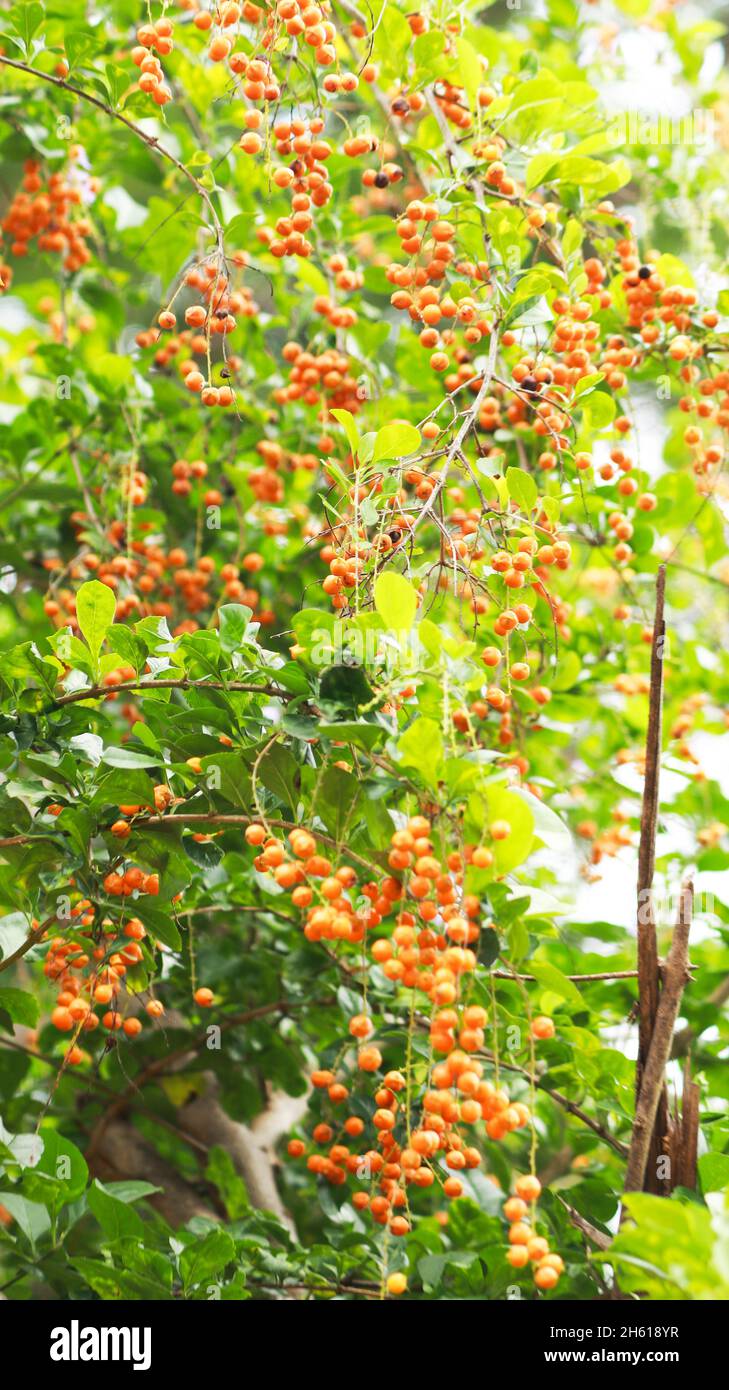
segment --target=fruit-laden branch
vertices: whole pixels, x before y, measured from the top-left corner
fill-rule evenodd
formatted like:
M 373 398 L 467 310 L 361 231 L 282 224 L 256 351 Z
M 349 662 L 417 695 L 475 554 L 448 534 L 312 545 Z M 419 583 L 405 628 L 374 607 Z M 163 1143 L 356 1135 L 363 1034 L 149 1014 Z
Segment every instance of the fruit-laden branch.
M 683 885 L 679 897 L 679 908 L 671 946 L 664 971 L 662 988 L 655 1017 L 652 1038 L 642 1074 L 641 1086 L 637 1103 L 624 1186 L 625 1192 L 640 1191 L 643 1186 L 659 1104 L 664 1091 L 664 1073 L 666 1064 L 670 1057 L 673 1031 L 685 985 L 689 978 L 688 947 L 693 905 L 693 884 L 689 882 Z
M 0 63 L 68 92 L 75 97 L 92 105 L 125 126 L 149 148 L 155 151 L 177 169 L 193 186 L 207 209 L 210 216 L 220 257 L 224 256 L 223 228 L 208 192 L 192 172 L 153 135 L 149 134 L 131 120 L 95 95 L 69 82 L 65 78 L 41 71 L 29 65 L 1 54 Z
M 610 1147 L 622 1157 L 626 1157 L 628 1153 L 628 1146 L 614 1136 L 610 1131 L 562 1093 L 545 1083 L 538 1075 L 534 1080 L 535 1086 L 549 1096 L 563 1109 L 586 1125 Z M 477 1054 L 487 1060 L 498 1064 L 502 1070 L 514 1072 L 531 1080 L 531 1073 L 527 1068 L 515 1063 L 509 1063 L 500 1058 L 496 1059 L 495 1053 L 485 1050 Z
M 448 447 L 438 481 L 418 515 L 411 529 L 411 535 L 432 511 L 438 497 L 442 494 L 454 459 L 458 456 L 471 429 L 477 422 L 482 403 L 489 391 L 495 370 L 499 339 L 496 324 L 494 324 L 491 331 L 487 360 L 479 388 L 473 402 L 463 413 L 459 427 L 455 436 Z

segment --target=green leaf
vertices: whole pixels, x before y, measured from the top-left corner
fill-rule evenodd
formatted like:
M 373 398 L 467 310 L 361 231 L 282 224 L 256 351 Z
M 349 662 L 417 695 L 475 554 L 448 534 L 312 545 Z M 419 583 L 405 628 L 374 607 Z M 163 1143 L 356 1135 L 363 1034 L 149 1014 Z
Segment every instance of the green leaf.
M 376 433 L 371 463 L 375 464 L 383 459 L 394 459 L 406 457 L 419 451 L 421 447 L 421 437 L 419 431 L 412 425 L 402 422 L 387 424 Z
M 113 769 L 110 773 L 102 778 L 92 798 L 92 806 L 111 805 L 115 806 L 128 805 L 139 805 L 145 808 L 154 808 L 154 784 L 147 774 L 140 769 Z M 68 819 L 68 811 L 64 812 L 58 823 L 65 825 Z
M 523 513 L 528 516 L 536 505 L 538 498 L 538 489 L 531 474 L 520 468 L 510 467 L 506 471 L 506 480 L 510 497 L 516 502 Z
M 39 1015 L 39 1006 L 38 1001 L 34 995 L 24 990 L 8 987 L 0 988 L 0 1013 L 5 1013 L 13 1023 L 32 1028 L 36 1025 Z
M 99 386 L 103 393 L 113 397 L 119 395 L 123 389 L 130 386 L 134 377 L 134 366 L 130 357 L 108 352 L 102 354 L 94 361 L 93 368 L 89 370 L 89 374 Z
M 148 1300 L 157 1301 L 168 1296 L 160 1279 L 149 1278 L 130 1270 L 116 1269 L 100 1260 L 95 1260 L 74 1254 L 71 1260 L 71 1267 L 103 1301 L 137 1300 L 141 1301 Z
M 215 1230 L 187 1246 L 180 1255 L 180 1270 L 185 1288 L 206 1283 L 222 1270 L 235 1257 L 235 1246 L 230 1236 L 224 1230 Z
M 111 649 L 118 654 L 123 664 L 132 666 L 138 674 L 143 670 L 147 659 L 147 650 L 145 644 L 127 627 L 121 624 L 113 624 L 108 628 L 107 637 Z
M 483 798 L 479 795 L 469 798 L 467 810 L 467 821 L 469 837 L 474 830 L 473 839 L 479 842 L 490 825 L 497 821 L 506 821 L 510 827 L 510 834 L 504 840 L 495 840 L 488 844 L 494 855 L 495 866 L 499 874 L 511 872 L 528 857 L 532 847 L 534 835 L 534 817 L 530 808 L 517 792 L 507 789 L 501 783 L 487 787 Z M 484 799 L 486 822 L 484 826 Z
M 379 576 L 375 584 L 374 593 L 375 608 L 388 629 L 395 632 L 407 632 L 412 628 L 418 604 L 418 595 L 413 586 L 401 575 L 388 569 Z
M 126 747 L 110 745 L 102 754 L 102 762 L 117 769 L 139 769 L 158 768 L 163 761 L 161 757 L 154 757 Z
M 499 956 L 501 948 L 499 936 L 495 929 L 491 927 L 486 927 L 481 930 L 478 945 L 478 956 L 479 962 L 484 968 L 488 969 L 495 963 Z
M 82 1154 L 75 1144 L 49 1125 L 43 1125 L 39 1131 L 43 1141 L 43 1154 L 29 1177 L 38 1177 L 42 1175 L 53 1180 L 60 1187 L 62 1203 L 79 1198 L 85 1190 L 88 1179 L 88 1167 Z M 37 1190 L 33 1190 L 32 1197 L 37 1196 Z M 27 1175 L 24 1182 L 31 1180 Z
M 213 1145 L 209 1151 L 205 1175 L 206 1179 L 215 1185 L 223 1200 L 229 1219 L 235 1221 L 247 1215 L 251 1209 L 250 1200 L 244 1183 L 236 1171 L 229 1154 L 221 1146 Z
M 30 51 L 31 41 L 43 23 L 45 16 L 43 6 L 35 0 L 24 0 L 24 3 L 14 6 L 9 15 L 10 20 L 15 31 L 22 39 L 26 53 Z
M 333 408 L 330 412 L 331 416 L 337 420 L 343 427 L 353 458 L 357 455 L 360 437 L 354 418 L 351 413 L 347 410 L 339 408 Z
M 38 1242 L 51 1228 L 51 1218 L 45 1205 L 29 1200 L 20 1193 L 16 1192 L 2 1192 L 2 1205 L 6 1208 L 34 1249 Z
M 729 1154 L 710 1152 L 701 1156 L 698 1160 L 698 1168 L 703 1193 L 722 1191 L 729 1188 Z
M 163 908 L 150 906 L 145 896 L 135 902 L 134 907 L 135 914 L 141 919 L 153 938 L 158 940 L 174 952 L 179 952 L 182 948 L 182 940 L 176 924 Z
M 76 596 L 76 616 L 81 631 L 97 664 L 100 649 L 113 622 L 116 606 L 116 600 L 113 590 L 95 579 L 81 585 Z
M 353 745 L 370 752 L 382 738 L 386 732 L 381 725 L 359 721 L 348 721 L 344 720 L 338 723 L 318 723 L 318 734 L 335 742 Z
M 96 1179 L 87 1193 L 87 1200 L 89 1207 L 107 1236 L 113 1241 L 123 1236 L 131 1236 L 141 1240 L 144 1234 L 144 1224 L 138 1214 L 126 1203 L 111 1193 Z
M 342 663 L 331 666 L 321 674 L 319 685 L 319 696 L 321 701 L 354 712 L 370 703 L 374 697 L 374 693 L 368 682 L 363 668 L 357 664 Z
M 241 647 L 253 614 L 251 609 L 241 604 L 225 604 L 218 609 L 220 641 L 222 650 L 227 653 L 238 651 Z
M 577 1009 L 585 1009 L 585 1002 L 575 984 L 551 963 L 531 960 L 529 969 L 538 982 L 551 992 L 557 995 Z
M 401 736 L 397 746 L 400 763 L 406 767 L 416 769 L 419 779 L 435 791 L 444 773 L 444 753 L 442 733 L 440 727 L 433 719 L 426 717 L 418 717 Z

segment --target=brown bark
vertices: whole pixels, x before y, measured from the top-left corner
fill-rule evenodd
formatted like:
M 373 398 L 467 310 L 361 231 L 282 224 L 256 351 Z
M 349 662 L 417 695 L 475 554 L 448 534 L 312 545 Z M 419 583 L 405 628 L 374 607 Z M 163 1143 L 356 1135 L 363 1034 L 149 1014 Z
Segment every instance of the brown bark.
M 661 1101 L 665 1094 L 664 1071 L 670 1057 L 674 1026 L 685 984 L 689 977 L 688 958 L 688 945 L 692 914 L 693 886 L 687 883 L 681 890 L 677 920 L 667 961 L 650 1044 L 642 1071 L 624 1186 L 626 1192 L 641 1190 L 646 1182 L 647 1168 L 655 1147 L 656 1136 L 664 1144 L 662 1152 L 667 1153 L 668 1122 L 665 1133 L 661 1131 L 656 1135 L 656 1121 Z
M 90 1167 L 91 1174 L 104 1181 L 115 1181 L 125 1179 L 144 1180 L 162 1189 L 148 1200 L 174 1230 L 197 1216 L 219 1219 L 212 1207 L 158 1153 L 156 1149 L 136 1129 L 128 1120 L 114 1119 L 105 1129 L 94 1152 Z
M 680 1111 L 674 1126 L 673 1185 L 694 1190 L 697 1184 L 697 1157 L 699 1118 L 699 1106 L 700 1088 L 690 1078 L 690 1061 L 688 1057 L 684 1067 L 683 1088 Z
M 649 708 L 638 864 L 637 902 L 637 954 L 639 1001 L 639 1044 L 636 1071 L 636 1104 L 640 1094 L 643 1073 L 650 1047 L 658 1005 L 660 984 L 653 888 L 656 836 L 660 797 L 660 761 L 661 753 L 664 651 L 666 634 L 664 613 L 665 597 L 665 566 L 658 569 L 651 659 Z M 655 1132 L 650 1141 L 650 1150 L 647 1161 L 647 1190 L 659 1193 L 666 1191 L 663 1182 L 658 1178 L 659 1158 L 664 1153 L 669 1121 L 667 1095 L 663 1086 L 659 1094 L 655 1120 Z
M 204 1072 L 204 1090 L 178 1107 L 179 1135 L 195 1144 L 199 1152 L 220 1145 L 229 1155 L 236 1171 L 243 1181 L 252 1207 L 271 1212 L 295 1235 L 293 1224 L 282 1202 L 275 1181 L 275 1142 L 299 1119 L 307 1100 L 272 1093 L 265 1108 L 249 1126 L 233 1120 L 225 1113 L 217 1097 L 217 1082 L 213 1072 Z M 205 1035 L 151 1063 L 135 1078 L 128 1089 L 98 1118 L 85 1153 L 91 1169 L 102 1178 L 104 1168 L 109 1176 L 145 1177 L 164 1188 L 163 1196 L 151 1199 L 172 1226 L 184 1225 L 192 1215 L 204 1214 L 215 1219 L 217 1215 L 189 1185 L 180 1179 L 126 1118 L 125 1112 L 141 1096 L 143 1088 L 156 1082 L 165 1073 L 177 1073 L 196 1060 Z M 245 1021 L 285 1007 L 278 1003 L 253 1009 L 237 1017 Z M 171 1027 L 180 1021 L 173 1012 L 167 1020 Z
M 268 1106 L 249 1126 L 233 1120 L 225 1113 L 217 1098 L 217 1084 L 210 1074 L 205 1094 L 195 1097 L 181 1108 L 180 1117 L 185 1129 L 210 1146 L 220 1146 L 228 1153 L 237 1173 L 243 1179 L 252 1207 L 271 1212 L 295 1235 L 293 1223 L 281 1200 L 275 1181 L 275 1157 L 273 1150 L 275 1143 L 300 1117 L 305 1100 L 273 1095 Z

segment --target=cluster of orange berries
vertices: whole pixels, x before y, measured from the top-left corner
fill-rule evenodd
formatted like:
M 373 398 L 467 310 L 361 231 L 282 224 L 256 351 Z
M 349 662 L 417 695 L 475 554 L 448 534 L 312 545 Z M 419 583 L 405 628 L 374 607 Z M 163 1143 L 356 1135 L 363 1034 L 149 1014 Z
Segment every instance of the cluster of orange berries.
M 172 100 L 172 93 L 164 80 L 164 73 L 157 55 L 168 56 L 174 48 L 173 35 L 173 24 L 168 18 L 162 17 L 155 23 L 142 25 L 136 32 L 137 46 L 132 49 L 131 57 L 134 63 L 140 70 L 140 76 L 137 84 L 140 91 L 150 96 L 156 105 L 162 107 Z
M 142 330 L 136 337 L 137 346 L 145 348 L 157 343 L 161 332 L 175 334 L 155 354 L 155 363 L 163 368 L 185 348 L 193 355 L 185 357 L 179 362 L 179 370 L 187 390 L 200 395 L 203 405 L 228 407 L 234 403 L 234 392 L 228 380 L 241 366 L 240 358 L 227 358 L 223 349 L 224 364 L 221 372 L 222 382 L 216 386 L 199 369 L 194 358 L 201 355 L 210 360 L 211 340 L 216 337 L 226 338 L 236 329 L 239 316 L 249 318 L 257 315 L 258 307 L 248 287 L 232 288 L 227 264 L 217 254 L 188 269 L 169 305 L 158 314 L 158 329 Z M 177 316 L 172 306 L 183 289 L 193 289 L 199 292 L 203 302 L 189 305 L 184 312 L 186 329 L 177 334 Z M 249 263 L 245 252 L 233 252 L 230 259 L 234 266 L 243 267 Z
M 366 923 L 356 913 L 345 892 L 356 884 L 357 874 L 348 866 L 342 866 L 334 872 L 330 859 L 318 853 L 315 837 L 303 828 L 292 831 L 288 837 L 292 857 L 287 855 L 284 844 L 274 836 L 269 835 L 264 825 L 256 822 L 246 828 L 245 838 L 248 845 L 262 849 L 253 862 L 257 870 L 271 875 L 279 886 L 291 892 L 293 905 L 305 909 L 314 904 L 315 894 L 328 923 L 339 915 L 337 931 L 332 933 L 332 939 L 363 940 Z M 325 933 L 309 922 L 304 932 L 310 940 L 320 940 Z M 315 904 L 309 917 L 318 910 Z
M 510 1223 L 509 1236 L 510 1249 L 507 1257 L 511 1266 L 516 1269 L 526 1268 L 530 1263 L 534 1268 L 534 1282 L 541 1291 L 548 1291 L 555 1288 L 564 1269 L 564 1262 L 558 1254 L 550 1251 L 547 1239 L 535 1233 L 532 1224 L 535 1205 L 541 1191 L 541 1184 L 534 1175 L 526 1175 L 517 1179 L 515 1183 L 515 1195 L 508 1198 L 504 1204 L 504 1215 Z
M 523 1101 L 511 1098 L 498 1082 L 484 1079 L 484 1065 L 477 1054 L 483 1049 L 488 1015 L 484 1006 L 459 1002 L 461 980 L 477 966 L 473 947 L 479 935 L 480 902 L 476 896 L 458 896 L 464 862 L 486 869 L 494 860 L 485 845 L 447 856 L 447 870 L 433 854 L 430 820 L 416 815 L 391 838 L 389 866 L 407 881 L 392 876 L 360 888 L 369 905 L 356 911 L 347 895 L 356 885 L 356 873 L 345 865 L 334 872 L 330 861 L 318 853 L 315 836 L 303 828 L 289 834 L 290 852 L 258 822 L 246 829 L 246 841 L 260 850 L 254 864 L 291 892 L 293 904 L 306 909 L 305 934 L 308 940 L 363 942 L 367 932 L 396 912 L 392 935 L 374 939 L 370 955 L 388 980 L 423 991 L 436 1005 L 430 1023 L 430 1045 L 435 1058 L 419 1101 L 420 1119 L 412 1118 L 413 1074 L 390 1068 L 378 1082 L 364 1119 L 362 1102 L 340 1121 L 335 1112 L 349 1101 L 353 1083 L 341 1071 L 342 1053 L 335 1068 L 321 1067 L 310 1078 L 333 1114 L 319 1118 L 312 1129 L 313 1152 L 300 1137 L 289 1141 L 290 1157 L 306 1159 L 308 1170 L 336 1187 L 354 1179 L 353 1206 L 398 1238 L 411 1231 L 410 1189 L 438 1187 L 450 1201 L 464 1194 L 463 1174 L 481 1165 L 482 1153 L 472 1140 L 475 1125 L 483 1122 L 488 1139 L 498 1141 L 531 1123 L 531 1110 Z M 527 1204 L 519 1195 L 507 1204 L 512 1252 L 521 1233 L 540 1290 L 554 1287 L 562 1264 L 526 1224 Z M 372 1076 L 383 1068 L 383 1053 L 373 1040 L 373 1021 L 364 1011 L 349 1019 L 348 1031 L 356 1047 L 356 1072 Z M 553 1020 L 541 1016 L 531 1020 L 532 1037 L 542 1039 L 554 1036 Z M 369 1123 L 374 1131 L 375 1146 L 363 1151 L 361 1142 L 353 1151 L 350 1140 L 362 1140 Z M 536 1179 L 522 1178 L 519 1187 L 535 1202 L 540 1190 Z M 495 822 L 488 828 L 494 841 L 509 837 L 508 822 Z M 416 914 L 402 907 L 406 894 L 413 899 L 422 925 L 418 931 Z M 508 1257 L 517 1268 L 521 1250 Z
M 289 855 L 284 844 L 257 821 L 245 829 L 246 842 L 261 849 L 254 862 L 259 872 L 270 873 L 279 886 L 291 892 L 293 905 L 306 910 L 304 934 L 309 941 L 363 941 L 366 933 L 396 913 L 396 923 L 391 936 L 374 939 L 370 954 L 387 979 L 419 989 L 441 1007 L 450 1007 L 458 1000 L 461 976 L 474 971 L 478 962 L 473 947 L 478 940 L 481 905 L 477 895 L 462 893 L 464 867 L 489 868 L 493 863 L 493 851 L 486 845 L 467 846 L 463 854 L 452 851 L 444 864 L 434 855 L 428 819 L 415 815 L 402 830 L 393 831 L 388 859 L 393 875 L 361 885 L 360 892 L 369 905 L 356 907 L 349 895 L 357 884 L 357 872 L 345 864 L 334 870 L 330 859 L 318 852 L 315 835 L 301 827 L 289 834 Z M 502 819 L 490 823 L 487 836 L 493 843 L 507 839 L 511 833 L 510 823 Z M 413 911 L 403 904 L 409 897 Z
M 281 89 L 274 77 L 269 59 L 249 58 L 245 53 L 233 53 L 230 58 L 229 66 L 234 75 L 243 79 L 243 94 L 247 101 L 265 103 L 278 102 L 281 95 Z M 211 55 L 217 42 L 219 52 L 222 46 L 220 38 L 213 40 L 210 51 Z M 228 10 L 238 7 L 229 5 Z M 228 42 L 223 36 L 222 43 Z
M 112 897 L 120 896 L 125 897 L 131 896 L 135 891 L 140 895 L 158 896 L 159 892 L 159 876 L 155 873 L 148 874 L 136 865 L 131 865 L 121 871 L 113 870 L 104 877 L 103 884 L 105 891 Z
M 142 1020 L 136 1015 L 124 1018 L 119 1009 L 119 995 L 126 971 L 142 962 L 143 956 L 142 944 L 147 931 L 138 917 L 129 917 L 122 927 L 106 918 L 96 929 L 94 908 L 88 899 L 80 899 L 71 910 L 71 917 L 78 919 L 78 929 L 51 939 L 44 966 L 45 976 L 57 985 L 58 993 L 50 1021 L 59 1032 L 76 1034 L 64 1057 L 69 1064 L 77 1065 L 90 1059 L 75 1041 L 80 1034 L 93 1031 L 100 1025 L 110 1032 L 122 1031 L 126 1037 L 133 1038 L 142 1031 Z M 144 892 L 145 876 L 141 869 L 131 868 L 124 873 L 130 892 Z M 164 1015 L 164 1006 L 157 999 L 150 999 L 145 1007 L 148 1017 L 156 1019 Z M 100 1017 L 95 1008 L 107 1010 Z
M 458 314 L 460 304 L 447 303 L 445 309 L 438 307 L 438 298 L 414 301 L 411 296 L 400 293 L 409 289 L 422 290 L 429 282 L 443 282 L 456 253 L 454 243 L 456 231 L 454 225 L 441 215 L 433 204 L 414 199 L 406 207 L 396 227 L 403 252 L 410 258 L 406 266 L 394 260 L 385 271 L 392 284 L 398 286 L 391 299 L 396 309 L 408 309 L 413 320 L 432 328 L 443 318 L 458 318 L 463 324 L 472 325 L 479 315 L 479 310 L 472 300 L 462 300 L 463 314 Z M 464 261 L 455 266 L 459 273 L 486 285 L 491 276 L 486 263 Z M 417 230 L 418 222 L 424 222 L 424 232 Z M 427 306 L 427 314 L 420 311 Z M 422 346 L 431 346 L 429 341 Z
M 87 179 L 84 188 L 79 180 L 70 181 L 67 175 L 59 171 L 50 174 L 44 182 L 39 161 L 30 158 L 24 165 L 24 175 L 21 188 L 15 195 L 1 224 L 2 232 L 10 241 L 10 253 L 17 258 L 27 256 L 31 240 L 36 239 L 38 250 L 63 255 L 63 266 L 68 272 L 79 271 L 90 259 L 91 253 L 86 242 L 92 231 L 92 223 L 86 215 L 72 216 L 72 212 L 97 190 L 96 180 Z M 11 266 L 2 265 L 0 273 L 4 289 L 9 286 L 12 276 Z M 69 155 L 71 161 L 78 158 L 81 150 L 74 146 Z
M 161 329 L 154 327 L 138 332 L 135 339 L 138 348 L 147 349 L 161 343 L 156 349 L 153 360 L 156 367 L 164 370 L 172 362 L 179 358 L 177 363 L 182 381 L 186 382 L 187 375 L 194 371 L 198 373 L 190 382 L 189 389 L 201 394 L 205 381 L 200 385 L 198 366 L 193 356 L 207 357 L 207 341 L 205 334 L 187 328 L 166 338 L 161 342 Z M 226 383 L 238 373 L 242 365 L 242 358 L 235 354 L 226 354 L 224 366 L 220 370 L 221 383 Z M 244 290 L 247 308 L 243 311 L 246 317 L 253 317 L 257 312 L 257 306 Z
M 332 11 L 328 0 L 285 0 L 277 0 L 266 15 L 266 32 L 262 41 L 264 47 L 273 47 L 282 33 L 303 42 L 313 50 L 316 65 L 326 68 L 335 64 L 337 57 L 335 45 L 336 35 L 335 27 L 327 17 Z
M 137 468 L 132 461 L 124 471 L 121 484 L 121 495 L 130 502 L 133 507 L 142 506 L 147 502 L 150 482 L 148 475 L 142 469 Z
M 397 1213 L 409 1208 L 408 1187 L 429 1188 L 437 1182 L 451 1201 L 462 1195 L 465 1187 L 458 1174 L 479 1167 L 483 1159 L 479 1149 L 468 1141 L 468 1130 L 483 1120 L 490 1139 L 499 1139 L 531 1122 L 529 1108 L 483 1077 L 483 1065 L 473 1054 L 483 1045 L 487 1011 L 477 1004 L 465 1007 L 460 1017 L 456 1010 L 441 1010 L 431 1024 L 431 1041 L 435 1051 L 448 1052 L 446 1059 L 433 1065 L 429 1085 L 422 1094 L 420 1123 L 410 1125 L 410 1104 L 403 1105 L 409 1082 L 401 1071 L 390 1070 L 377 1082 L 370 1121 L 378 1148 L 353 1153 L 345 1140 L 363 1136 L 367 1124 L 360 1115 L 350 1114 L 341 1122 L 318 1121 L 311 1132 L 315 1145 L 328 1147 L 328 1153 L 312 1152 L 307 1159 L 308 1169 L 338 1187 L 351 1175 L 370 1189 L 358 1188 L 351 1199 L 357 1211 L 367 1211 L 377 1224 L 386 1225 L 393 1236 L 404 1236 L 410 1229 L 410 1217 Z M 381 1070 L 383 1059 L 380 1049 L 370 1041 L 373 1030 L 371 1019 L 364 1012 L 349 1019 L 349 1034 L 358 1042 L 357 1071 L 371 1074 Z M 329 1068 L 314 1071 L 311 1082 L 336 1109 L 350 1097 L 350 1087 Z M 288 1145 L 288 1153 L 295 1158 L 306 1155 L 305 1142 L 295 1138 Z M 455 1029 L 459 1031 L 460 1048 L 455 1046 Z M 466 1126 L 465 1137 L 458 1126 Z M 448 1172 L 441 1178 L 441 1166 Z
M 190 494 L 196 482 L 200 482 L 207 477 L 208 469 L 207 463 L 201 459 L 190 462 L 183 458 L 179 458 L 174 461 L 171 471 L 173 476 L 172 491 L 178 496 L 186 496 Z M 215 493 L 213 497 L 206 491 L 205 499 L 206 505 L 220 505 L 223 496 L 216 490 L 210 490 Z
M 292 156 L 291 163 L 275 166 L 271 176 L 274 186 L 291 194 L 291 215 L 277 219 L 274 229 L 264 225 L 257 228 L 257 238 L 277 260 L 291 255 L 307 259 L 314 249 L 306 234 L 313 226 L 314 218 L 313 208 L 322 208 L 331 200 L 333 189 L 327 177 L 326 162 L 333 152 L 331 144 L 321 137 L 325 122 L 321 116 L 276 123 L 273 129 L 276 150 L 282 158 Z M 255 128 L 241 138 L 241 147 L 249 153 L 255 153 L 260 139 Z M 247 113 L 246 124 L 255 126 L 259 112 Z
M 77 312 L 78 305 L 71 302 L 66 304 L 64 313 L 57 306 L 57 301 L 55 297 L 48 295 L 41 298 L 38 304 L 37 313 L 46 319 L 51 333 L 56 342 L 61 342 L 69 337 L 69 330 L 74 329 L 81 335 L 93 332 L 96 326 L 96 319 L 94 315 L 85 310 Z
M 613 857 L 617 856 L 621 850 L 633 844 L 634 834 L 626 823 L 627 817 L 623 809 L 615 807 L 611 813 L 613 824 L 600 831 L 596 822 L 591 820 L 580 820 L 576 827 L 577 834 L 584 839 L 592 841 L 591 858 L 592 865 L 598 865 L 604 856 Z
M 350 361 L 347 355 L 334 349 L 326 349 L 318 354 L 303 348 L 298 343 L 292 341 L 285 343 L 282 353 L 284 360 L 290 364 L 288 384 L 273 391 L 273 398 L 279 405 L 298 399 L 307 405 L 322 405 L 321 418 L 327 419 L 331 408 L 344 408 L 355 414 L 362 408 L 357 379 L 351 374 Z M 323 452 L 332 452 L 333 444 Z
M 177 545 L 168 550 L 154 540 L 133 539 L 128 551 L 102 560 L 94 551 L 86 551 L 69 571 L 70 579 L 83 580 L 90 573 L 117 594 L 116 620 L 120 622 L 132 615 L 162 617 L 172 621 L 175 635 L 197 629 L 194 616 L 214 606 L 215 598 L 208 589 L 212 582 L 218 580 L 220 597 L 242 603 L 257 611 L 257 620 L 266 627 L 276 621 L 272 610 L 260 607 L 260 591 L 241 582 L 240 573 L 253 575 L 262 568 L 262 558 L 254 551 L 243 557 L 239 565 L 224 563 L 218 572 L 212 555 L 199 555 L 192 566 L 186 551 Z M 53 591 L 44 604 L 44 611 L 57 627 L 69 626 L 78 634 L 75 591 L 64 587 Z M 173 491 L 180 496 L 189 493 L 193 480 L 204 483 L 206 467 L 204 460 L 187 461 L 179 458 L 172 465 Z M 125 543 L 126 529 L 121 521 L 109 527 L 109 539 L 114 546 Z M 205 506 L 219 506 L 223 495 L 216 489 L 207 488 L 201 497 Z M 271 517 L 263 524 L 267 534 L 280 534 L 286 524 Z M 125 677 L 114 671 L 106 674 L 105 683 L 112 686 L 124 678 L 132 679 L 135 673 L 130 667 Z M 51 572 L 62 568 L 61 559 L 49 557 L 43 566 Z M 84 513 L 75 513 L 74 524 L 82 531 L 88 522 Z M 174 623 L 181 609 L 190 616 Z

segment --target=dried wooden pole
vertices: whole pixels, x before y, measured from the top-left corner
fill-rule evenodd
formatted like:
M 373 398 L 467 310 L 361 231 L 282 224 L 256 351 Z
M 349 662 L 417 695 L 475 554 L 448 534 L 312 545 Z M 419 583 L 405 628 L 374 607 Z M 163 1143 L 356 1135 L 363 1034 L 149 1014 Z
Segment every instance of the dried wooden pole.
M 660 764 L 662 735 L 663 667 L 666 632 L 664 612 L 665 600 L 665 566 L 660 566 L 657 574 L 656 597 L 651 655 L 648 727 L 646 736 L 645 767 L 638 860 L 637 905 L 637 955 L 639 1002 L 639 1041 L 636 1071 L 636 1107 L 639 1099 L 643 1073 L 651 1044 L 659 998 L 660 983 L 653 888 L 656 837 L 660 797 Z M 669 1127 L 668 1095 L 662 1087 L 657 1110 L 655 1131 L 649 1156 L 647 1190 L 661 1194 L 670 1190 L 658 1176 L 660 1159 Z
M 697 1184 L 697 1156 L 699 1121 L 699 1103 L 700 1089 L 697 1083 L 691 1082 L 690 1069 L 690 1060 L 687 1056 L 684 1068 L 681 1107 L 673 1128 L 672 1159 L 672 1185 L 694 1190 Z
M 689 882 L 680 890 L 679 909 L 671 946 L 664 972 L 663 985 L 659 998 L 649 1050 L 642 1071 L 641 1084 L 637 1102 L 624 1186 L 626 1192 L 642 1190 L 655 1136 L 655 1125 L 661 1099 L 665 1092 L 664 1072 L 666 1064 L 670 1057 L 674 1028 L 684 987 L 689 977 L 688 958 L 688 946 L 693 904 L 693 885 Z
M 659 983 L 655 916 L 652 889 L 655 861 L 655 848 L 659 801 L 659 785 L 662 721 L 663 681 L 663 661 L 665 638 L 664 602 L 665 596 L 665 566 L 658 569 L 651 658 L 649 708 L 638 863 L 637 904 L 638 971 L 640 1008 L 638 1071 L 636 1090 L 640 1091 L 640 1076 L 649 1051 L 658 999 Z

